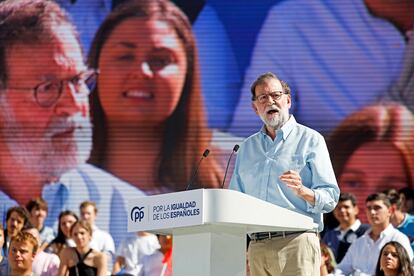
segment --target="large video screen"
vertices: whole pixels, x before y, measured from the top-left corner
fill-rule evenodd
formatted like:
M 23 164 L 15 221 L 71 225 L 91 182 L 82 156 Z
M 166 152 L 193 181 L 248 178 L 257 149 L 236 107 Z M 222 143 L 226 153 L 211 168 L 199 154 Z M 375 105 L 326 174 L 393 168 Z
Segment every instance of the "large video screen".
M 88 200 L 96 202 L 98 209 L 97 226 L 113 234 L 116 244 L 126 236 L 127 200 L 139 196 L 201 188 L 228 188 L 237 154 L 228 162 L 235 144 L 243 146 L 243 140 L 261 129 L 263 123 L 252 107 L 251 85 L 260 74 L 272 72 L 290 85 L 292 105 L 289 111 L 298 122 L 321 133 L 325 138 L 341 192 L 350 192 L 356 195 L 362 221 L 367 223 L 364 208 L 365 199 L 369 194 L 392 188 L 399 190 L 414 184 L 414 46 L 412 25 L 398 19 L 405 12 L 387 7 L 370 6 L 363 1 L 286 0 L 232 1 L 205 0 L 178 1 L 162 6 L 138 3 L 125 7 L 130 1 L 107 1 L 97 4 L 93 1 L 56 1 L 67 14 L 79 34 L 79 40 L 73 38 L 73 29 L 64 25 L 56 27 L 56 34 L 45 33 L 45 38 L 34 37 L 12 44 L 3 43 L 3 87 L 7 79 L 6 88 L 34 88 L 23 93 L 12 92 L 1 95 L 2 128 L 1 149 L 0 207 L 4 215 L 9 207 L 18 204 L 24 206 L 30 198 L 42 196 L 49 204 L 47 224 L 56 228 L 59 212 L 68 209 L 79 213 L 79 203 Z M 88 89 L 91 94 L 68 93 L 72 90 Z

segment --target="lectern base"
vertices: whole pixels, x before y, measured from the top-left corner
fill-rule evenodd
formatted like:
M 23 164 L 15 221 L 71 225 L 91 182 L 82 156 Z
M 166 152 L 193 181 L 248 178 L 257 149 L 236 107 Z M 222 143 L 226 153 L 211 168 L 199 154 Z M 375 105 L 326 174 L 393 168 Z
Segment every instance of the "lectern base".
M 178 230 L 173 232 L 173 276 L 246 276 L 246 236 L 245 231 L 236 231 L 232 229 L 224 227 L 204 226 L 201 233 L 196 232 L 190 233 L 184 230 Z

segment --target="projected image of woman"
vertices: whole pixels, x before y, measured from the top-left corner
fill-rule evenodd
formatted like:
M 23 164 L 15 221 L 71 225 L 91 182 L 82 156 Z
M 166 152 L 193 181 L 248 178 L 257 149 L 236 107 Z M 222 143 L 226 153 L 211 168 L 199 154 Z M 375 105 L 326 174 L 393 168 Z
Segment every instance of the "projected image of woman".
M 120 6 L 106 18 L 95 36 L 89 57 L 90 66 L 99 70 L 97 85 L 91 96 L 92 119 L 94 126 L 94 141 L 91 162 L 110 171 L 117 176 L 135 185 L 149 193 L 183 190 L 190 180 L 192 174 L 204 150 L 209 147 L 211 135 L 207 128 L 201 91 L 196 47 L 190 24 L 184 14 L 171 2 L 163 0 L 142 0 L 129 2 Z M 196 182 L 190 187 L 218 187 L 222 178 L 222 171 L 213 153 L 202 162 Z
M 404 187 L 413 187 L 414 181 L 414 115 L 405 107 L 394 102 L 368 106 L 354 113 L 347 118 L 336 128 L 328 139 L 328 143 L 334 168 L 341 191 L 356 194 L 359 210 L 365 210 L 365 198 L 370 194 L 392 188 L 398 190 Z M 365 219 L 365 212 L 360 212 L 360 218 Z

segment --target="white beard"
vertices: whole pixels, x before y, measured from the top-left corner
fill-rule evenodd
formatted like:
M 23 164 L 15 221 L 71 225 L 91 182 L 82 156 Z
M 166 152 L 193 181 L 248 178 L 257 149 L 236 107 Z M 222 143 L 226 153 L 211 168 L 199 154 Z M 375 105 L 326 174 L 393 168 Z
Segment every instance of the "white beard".
M 289 113 L 288 109 L 278 109 L 279 111 L 278 113 L 273 115 L 271 118 L 267 117 L 267 111 L 263 114 L 259 114 L 259 116 L 264 124 L 269 128 L 272 129 L 277 130 L 281 128 L 287 121 L 289 118 Z
M 51 120 L 46 130 L 37 129 L 36 126 L 25 126 L 24 123 L 17 122 L 13 112 L 4 99 L 0 99 L 1 114 L 3 125 L 0 132 L 1 143 L 5 143 L 14 161 L 17 165 L 46 177 L 52 176 L 57 177 L 85 162 L 90 154 L 92 143 L 92 130 L 89 118 L 83 117 L 79 114 L 69 117 L 56 117 Z M 56 133 L 75 128 L 74 133 L 74 137 L 54 137 Z

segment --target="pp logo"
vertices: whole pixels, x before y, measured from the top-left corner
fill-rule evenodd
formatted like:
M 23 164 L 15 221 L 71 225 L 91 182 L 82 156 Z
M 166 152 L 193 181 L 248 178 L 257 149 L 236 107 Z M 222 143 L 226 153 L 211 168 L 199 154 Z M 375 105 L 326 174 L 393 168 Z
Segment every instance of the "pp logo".
M 138 220 L 140 223 L 144 216 L 144 206 L 142 207 L 135 206 L 131 211 L 131 220 L 135 222 Z

